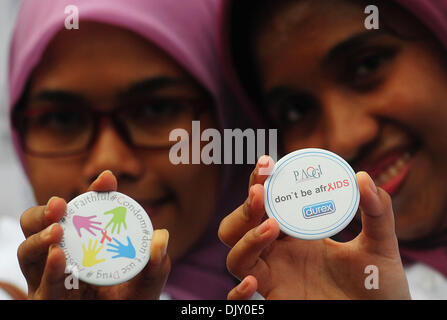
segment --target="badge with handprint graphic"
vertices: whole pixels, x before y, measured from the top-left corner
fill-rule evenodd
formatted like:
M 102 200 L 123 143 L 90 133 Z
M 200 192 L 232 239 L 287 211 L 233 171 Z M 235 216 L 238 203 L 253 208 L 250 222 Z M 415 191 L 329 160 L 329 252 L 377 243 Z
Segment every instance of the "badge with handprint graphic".
M 145 267 L 150 257 L 150 248 L 153 231 L 153 226 L 145 210 L 133 199 L 119 192 L 95 192 L 91 191 L 78 196 L 67 204 L 66 214 L 60 223 L 64 231 L 63 237 L 60 245 L 66 256 L 67 268 L 76 268 L 79 272 L 79 279 L 90 284 L 106 286 L 118 284 L 129 280 L 135 276 Z

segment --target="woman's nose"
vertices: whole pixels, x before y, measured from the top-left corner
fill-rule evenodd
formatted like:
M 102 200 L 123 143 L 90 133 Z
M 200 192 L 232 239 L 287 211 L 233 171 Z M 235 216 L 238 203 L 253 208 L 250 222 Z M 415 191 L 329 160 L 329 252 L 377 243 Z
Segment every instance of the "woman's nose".
M 134 150 L 125 141 L 119 134 L 111 122 L 108 122 L 99 128 L 95 141 L 90 151 L 84 170 L 85 177 L 89 183 L 95 180 L 98 175 L 105 170 L 111 170 L 117 178 L 119 183 L 122 179 L 134 180 L 140 175 L 143 169 L 143 166 Z
M 357 156 L 362 147 L 370 143 L 377 137 L 379 129 L 377 119 L 364 107 L 358 105 L 353 101 L 334 94 L 325 101 L 323 105 L 323 124 L 325 133 L 324 136 L 326 148 L 338 154 L 348 161 L 351 160 Z

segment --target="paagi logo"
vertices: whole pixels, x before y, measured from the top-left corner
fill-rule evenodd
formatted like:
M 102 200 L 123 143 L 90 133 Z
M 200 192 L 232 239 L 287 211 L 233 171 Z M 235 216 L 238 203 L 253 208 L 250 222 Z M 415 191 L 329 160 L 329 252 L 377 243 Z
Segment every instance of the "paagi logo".
M 316 166 L 310 166 L 304 169 L 300 170 L 294 170 L 293 172 L 295 180 L 297 183 L 313 179 L 317 179 L 321 177 L 323 173 L 320 165 Z
M 336 211 L 335 204 L 332 200 L 328 200 L 330 201 L 321 202 L 316 204 L 305 206 L 304 206 L 302 210 L 304 217 L 304 218 L 309 219 L 333 213 Z

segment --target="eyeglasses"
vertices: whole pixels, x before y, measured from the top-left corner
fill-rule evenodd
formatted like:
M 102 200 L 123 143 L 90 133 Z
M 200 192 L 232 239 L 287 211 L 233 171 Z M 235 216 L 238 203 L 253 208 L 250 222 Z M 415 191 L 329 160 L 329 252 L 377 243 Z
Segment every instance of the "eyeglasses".
M 23 150 L 28 154 L 44 157 L 59 157 L 79 154 L 88 150 L 94 143 L 100 127 L 105 120 L 110 120 L 124 141 L 133 148 L 168 148 L 176 142 L 169 141 L 169 133 L 176 128 L 190 128 L 193 120 L 197 118 L 210 101 L 203 99 L 175 99 L 161 98 L 152 100 L 148 103 L 138 105 L 122 107 L 109 112 L 103 112 L 85 107 L 47 106 L 37 107 L 14 113 L 12 119 L 14 127 L 18 130 Z

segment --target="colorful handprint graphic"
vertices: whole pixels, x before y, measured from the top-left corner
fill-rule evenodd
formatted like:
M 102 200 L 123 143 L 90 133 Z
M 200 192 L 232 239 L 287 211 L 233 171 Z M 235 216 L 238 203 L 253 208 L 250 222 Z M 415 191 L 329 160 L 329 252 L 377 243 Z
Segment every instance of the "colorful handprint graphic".
M 152 239 L 153 227 L 145 208 L 133 199 L 126 195 L 115 191 L 105 192 L 89 191 L 74 198 L 67 203 L 66 214 L 59 222 L 63 229 L 63 237 L 59 244 L 66 257 L 66 265 L 79 268 L 79 279 L 91 285 L 116 285 L 128 281 L 138 274 L 146 265 L 150 258 L 150 247 Z
M 104 213 L 104 215 L 114 214 L 112 218 L 106 226 L 105 229 L 107 229 L 113 222 L 111 233 L 114 233 L 116 227 L 118 226 L 117 234 L 121 233 L 120 232 L 121 226 L 122 224 L 127 231 L 127 226 L 125 220 L 127 211 L 125 207 L 117 207 L 113 209 Z
M 101 230 L 102 229 L 94 225 L 101 225 L 101 222 L 93 221 L 91 220 L 97 216 L 95 215 L 86 217 L 78 215 L 74 215 L 76 216 L 73 216 L 73 224 L 80 238 L 81 236 L 81 229 L 84 229 L 91 233 L 93 236 L 97 236 L 96 235 L 91 229 Z
M 117 253 L 118 254 L 112 257 L 114 259 L 122 257 L 131 259 L 135 258 L 136 254 L 135 248 L 134 247 L 128 235 L 127 238 L 127 242 L 128 242 L 127 246 L 122 243 L 114 237 L 113 236 L 113 241 L 118 244 L 117 245 L 110 243 L 106 245 L 114 249 L 107 249 L 105 250 L 113 253 Z
M 96 257 L 103 247 L 103 245 L 102 245 L 97 249 L 96 249 L 98 242 L 98 240 L 96 240 L 92 248 L 92 239 L 89 240 L 88 248 L 86 249 L 84 244 L 82 244 L 83 254 L 83 258 L 82 265 L 86 267 L 91 267 L 101 262 L 105 261 L 105 259 L 101 259 L 99 261 Z

